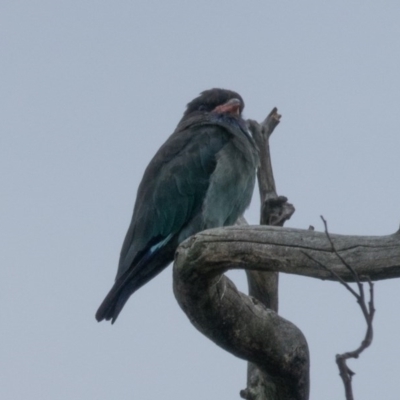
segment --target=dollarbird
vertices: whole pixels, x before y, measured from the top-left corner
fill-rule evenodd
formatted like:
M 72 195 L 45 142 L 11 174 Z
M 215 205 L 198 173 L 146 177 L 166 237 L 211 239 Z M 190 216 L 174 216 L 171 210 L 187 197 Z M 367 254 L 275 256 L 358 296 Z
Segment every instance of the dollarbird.
M 96 320 L 110 320 L 114 323 L 126 302 L 133 293 L 162 271 L 173 260 L 175 251 L 181 242 L 202 230 L 231 225 L 242 215 L 250 203 L 255 183 L 256 170 L 259 160 L 257 148 L 242 116 L 244 105 L 242 97 L 237 92 L 215 88 L 203 92 L 188 104 L 182 118 L 174 131 L 156 153 L 146 169 L 138 189 L 132 219 L 121 250 L 118 269 L 115 282 L 96 313 Z

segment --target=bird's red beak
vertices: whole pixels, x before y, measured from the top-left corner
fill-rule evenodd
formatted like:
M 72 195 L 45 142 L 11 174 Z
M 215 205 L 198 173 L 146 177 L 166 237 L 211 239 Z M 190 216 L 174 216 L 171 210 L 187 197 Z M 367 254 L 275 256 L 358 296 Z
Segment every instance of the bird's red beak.
M 213 109 L 213 112 L 222 113 L 227 113 L 231 114 L 240 115 L 241 102 L 238 98 L 233 98 L 225 103 L 221 105 L 220 105 Z

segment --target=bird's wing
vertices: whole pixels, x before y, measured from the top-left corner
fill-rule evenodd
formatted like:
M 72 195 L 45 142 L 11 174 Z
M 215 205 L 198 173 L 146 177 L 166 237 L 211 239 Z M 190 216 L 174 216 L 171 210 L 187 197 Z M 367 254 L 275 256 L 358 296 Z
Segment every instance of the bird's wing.
M 217 165 L 217 155 L 229 140 L 231 134 L 223 126 L 209 125 L 195 125 L 174 133 L 158 151 L 145 171 L 142 181 L 139 187 L 133 216 L 121 252 L 117 279 L 130 269 L 135 266 L 140 258 L 150 251 L 156 251 L 163 246 L 199 213 L 210 182 L 210 177 Z

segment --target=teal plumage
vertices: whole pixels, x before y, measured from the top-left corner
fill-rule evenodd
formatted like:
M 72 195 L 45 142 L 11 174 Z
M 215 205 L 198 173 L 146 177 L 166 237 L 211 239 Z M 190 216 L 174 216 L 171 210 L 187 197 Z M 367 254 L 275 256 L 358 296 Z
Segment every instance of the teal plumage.
M 97 312 L 96 317 L 98 321 L 105 319 L 114 322 L 130 295 L 159 273 L 172 261 L 177 246 L 188 237 L 202 230 L 221 226 L 232 225 L 249 205 L 254 187 L 258 155 L 256 147 L 240 114 L 245 104 L 238 93 L 221 89 L 212 89 L 205 92 L 188 104 L 186 112 L 174 132 L 156 153 L 146 169 L 138 190 L 131 223 L 121 250 L 119 265 L 115 283 Z

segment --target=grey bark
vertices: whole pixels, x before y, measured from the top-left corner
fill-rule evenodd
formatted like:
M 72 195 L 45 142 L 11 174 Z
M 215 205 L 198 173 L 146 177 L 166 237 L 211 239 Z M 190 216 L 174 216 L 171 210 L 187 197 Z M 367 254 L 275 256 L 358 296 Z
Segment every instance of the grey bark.
M 223 271 L 213 265 L 207 265 L 197 251 L 191 251 L 196 244 L 198 237 L 194 236 L 179 247 L 174 264 L 174 292 L 178 302 L 194 326 L 215 343 L 231 353 L 256 365 L 261 372 L 265 373 L 274 378 L 274 384 L 267 385 L 263 382 L 264 389 L 273 392 L 268 394 L 276 398 L 284 400 L 307 400 L 309 391 L 308 374 L 309 357 L 307 344 L 302 332 L 290 322 L 281 317 L 275 312 L 267 308 L 254 298 L 239 292 L 231 281 L 223 275 Z
M 278 112 L 277 108 L 274 108 L 261 124 L 253 120 L 247 120 L 248 127 L 251 132 L 259 150 L 260 165 L 257 171 L 257 178 L 259 190 L 261 208 L 260 209 L 260 225 L 264 225 L 283 226 L 284 222 L 289 219 L 294 212 L 294 207 L 288 203 L 286 198 L 278 196 L 273 172 L 269 142 L 270 137 L 279 123 L 281 116 Z M 248 400 L 273 400 L 280 397 L 280 392 L 284 391 L 286 385 L 269 374 L 264 370 L 260 370 L 256 364 L 249 362 L 247 374 L 247 387 L 240 392 L 241 397 Z M 279 303 L 278 293 L 279 275 L 277 272 L 272 272 L 258 271 L 247 269 L 246 272 L 249 290 L 249 295 L 261 302 L 267 308 L 277 312 Z
M 328 271 L 322 268 L 314 261 L 306 256 L 309 255 L 320 263 L 331 269 L 345 280 L 350 282 L 355 281 L 349 271 L 332 251 L 330 243 L 324 232 L 297 229 L 266 226 L 250 226 L 236 227 L 220 228 L 201 232 L 183 244 L 179 250 L 180 258 L 185 255 L 186 260 L 179 260 L 188 264 L 187 269 L 195 268 L 206 273 L 220 274 L 230 269 L 249 269 L 261 271 L 273 271 L 306 276 L 321 279 L 336 280 Z M 400 230 L 392 235 L 382 236 L 357 236 L 330 234 L 337 251 L 357 272 L 361 279 L 367 275 L 373 281 L 400 277 Z
M 174 292 L 178 302 L 195 327 L 218 345 L 235 355 L 249 361 L 247 388 L 240 393 L 246 400 L 307 400 L 309 395 L 309 354 L 306 340 L 298 328 L 278 315 L 278 272 L 302 275 L 320 279 L 336 280 L 329 268 L 348 282 L 353 280 L 351 273 L 332 250 L 332 246 L 325 233 L 308 230 L 288 229 L 269 226 L 237 226 L 201 232 L 181 244 L 176 254 L 174 269 Z M 330 235 L 336 250 L 357 272 L 362 280 L 369 276 L 372 280 L 387 279 L 400 276 L 400 232 L 392 235 L 381 237 Z M 269 137 L 278 123 L 280 117 L 275 108 L 262 124 L 249 120 L 249 127 L 259 147 L 261 164 L 258 173 L 261 202 L 261 213 L 260 224 L 282 226 L 295 210 L 286 198 L 277 195 L 269 150 Z M 230 269 L 245 269 L 248 277 L 250 296 L 240 293 L 232 282 L 222 274 Z
M 316 231 L 264 226 L 235 226 L 204 231 L 183 242 L 176 253 L 174 268 L 174 292 L 179 304 L 197 329 L 227 351 L 256 365 L 261 373 L 259 382 L 253 382 L 253 387 L 264 384 L 266 398 L 285 400 L 308 400 L 309 391 L 308 370 L 309 358 L 306 340 L 300 330 L 290 322 L 284 319 L 252 297 L 239 292 L 231 281 L 223 273 L 230 269 L 245 269 L 288 273 L 320 279 L 336 280 L 328 270 L 321 267 L 315 260 L 326 266 L 347 281 L 354 281 L 349 271 L 332 251 L 331 245 L 325 233 Z M 369 276 L 371 280 L 387 279 L 400 277 L 400 232 L 385 236 L 350 236 L 330 234 L 337 251 L 357 272 L 362 280 Z M 262 381 L 262 372 L 274 378 L 275 385 L 269 385 Z M 253 374 L 253 379 L 257 380 L 257 374 Z

